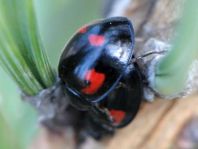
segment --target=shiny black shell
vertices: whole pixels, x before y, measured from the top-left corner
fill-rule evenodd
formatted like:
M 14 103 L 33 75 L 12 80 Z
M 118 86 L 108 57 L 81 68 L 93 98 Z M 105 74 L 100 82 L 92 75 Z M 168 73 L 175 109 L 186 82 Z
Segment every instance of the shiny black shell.
M 99 122 L 118 127 L 124 126 L 131 121 L 137 112 L 140 104 L 142 93 L 142 78 L 137 65 L 131 62 L 133 56 L 134 38 L 134 31 L 131 22 L 127 19 L 123 17 L 108 18 L 110 19 L 101 20 L 83 27 L 74 35 L 65 48 L 60 60 L 59 67 L 59 76 L 65 87 L 67 94 L 69 94 L 71 98 L 70 100 L 73 106 L 74 106 L 81 110 L 89 110 L 90 112 Z

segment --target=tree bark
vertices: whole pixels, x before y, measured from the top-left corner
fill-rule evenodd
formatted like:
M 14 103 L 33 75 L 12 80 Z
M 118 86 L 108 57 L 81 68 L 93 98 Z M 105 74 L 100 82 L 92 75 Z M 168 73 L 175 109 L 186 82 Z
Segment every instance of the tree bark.
M 125 128 L 118 130 L 116 134 L 112 138 L 104 139 L 100 144 L 100 148 L 113 149 L 153 149 L 157 148 L 162 149 L 176 148 L 186 149 L 197 148 L 198 135 L 193 134 L 198 131 L 198 107 L 197 109 L 198 101 L 198 95 L 196 94 L 182 99 L 169 100 L 157 99 L 153 103 L 143 102 L 143 103 L 138 114 L 133 122 Z M 167 43 L 175 36 L 175 27 L 180 19 L 184 0 L 116 0 L 106 3 L 111 5 L 106 7 L 105 13 L 107 17 L 119 15 L 125 16 L 132 20 L 135 30 L 137 39 L 141 39 L 143 45 L 151 37 L 161 40 Z M 74 148 L 74 143 L 71 138 L 69 142 L 64 140 L 67 140 L 68 136 L 55 136 L 46 131 L 42 131 L 40 139 L 37 139 L 36 143 L 37 147 L 33 146 L 33 148 L 42 149 L 53 149 Z M 138 50 L 143 46 L 137 45 L 135 50 Z M 43 143 L 49 145 L 41 147 Z
M 161 148 L 159 149 L 180 148 L 190 149 L 196 144 L 191 141 L 198 138 L 191 138 L 183 137 L 184 133 L 188 133 L 188 125 L 191 125 L 191 120 L 197 118 L 198 111 L 197 107 L 198 101 L 197 95 L 195 95 L 184 99 L 172 100 L 170 101 L 159 99 L 152 103 L 144 103 L 141 108 L 141 109 L 136 118 L 129 126 L 117 132 L 116 136 L 107 143 L 106 148 L 111 149 L 116 149 L 120 147 L 123 149 L 148 149 Z M 195 127 L 194 131 L 197 131 L 198 125 L 197 128 Z M 189 132 L 192 136 L 193 136 L 193 132 Z
M 198 130 L 198 126 L 194 126 L 193 123 L 196 123 L 198 111 L 196 107 L 197 101 L 197 95 L 193 95 L 195 96 L 187 97 L 184 99 L 180 99 L 168 101 L 166 100 L 158 99 L 151 103 L 143 103 L 140 111 L 135 120 L 127 127 L 117 132 L 116 136 L 107 143 L 106 147 L 109 149 L 113 149 L 120 148 L 124 149 L 141 148 L 149 149 L 158 148 L 162 149 L 175 148 L 196 148 L 197 146 L 198 137 L 194 133 Z M 134 25 L 136 33 L 136 37 L 141 39 L 143 46 L 149 38 L 155 38 L 163 41 L 170 44 L 171 39 L 173 39 L 175 35 L 175 28 L 181 17 L 182 9 L 183 3 L 184 5 L 184 0 L 133 0 L 127 3 L 122 10 L 121 15 L 125 16 L 131 19 Z M 116 9 L 111 9 L 109 16 L 114 16 L 114 12 L 116 15 Z M 143 47 L 141 45 L 137 45 L 135 50 L 139 50 Z M 124 6 L 118 0 L 116 5 Z M 192 129 L 193 124 L 193 131 Z

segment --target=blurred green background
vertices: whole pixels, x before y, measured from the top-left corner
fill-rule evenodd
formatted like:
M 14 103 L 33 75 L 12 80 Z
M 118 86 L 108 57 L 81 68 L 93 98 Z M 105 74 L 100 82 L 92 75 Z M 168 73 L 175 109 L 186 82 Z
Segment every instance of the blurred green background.
M 50 62 L 56 70 L 59 59 L 59 57 L 64 46 L 73 33 L 81 26 L 86 23 L 97 18 L 100 18 L 101 1 L 93 0 L 55 0 L 35 0 L 35 5 L 39 28 L 44 45 L 45 48 L 49 57 Z M 0 133 L 0 149 L 17 149 L 24 148 L 28 144 L 32 137 L 35 133 L 37 129 L 37 120 L 35 111 L 27 104 L 21 101 L 20 96 L 20 91 L 16 85 L 6 73 L 0 69 Z
M 35 5 L 39 28 L 43 43 L 48 55 L 51 64 L 56 71 L 59 60 L 59 57 L 64 46 L 75 31 L 81 26 L 91 21 L 101 17 L 102 1 L 92 0 L 51 0 L 35 0 Z M 184 86 L 189 66 L 193 60 L 198 59 L 198 17 L 197 0 L 188 0 L 185 6 L 184 16 L 181 21 L 181 23 L 178 28 L 178 34 L 177 38 L 173 40 L 173 49 L 170 53 L 158 66 L 154 88 L 163 94 L 168 95 L 181 91 Z M 24 149 L 30 142 L 32 137 L 36 134 L 38 126 L 36 113 L 29 105 L 21 101 L 20 96 L 20 91 L 8 75 L 0 69 L 0 149 Z M 178 82 L 173 84 L 172 82 Z
M 95 19 L 100 18 L 101 1 L 93 0 L 59 0 L 55 1 L 51 0 L 44 0 L 42 1 L 36 0 L 36 10 L 38 18 L 38 21 L 45 48 L 47 49 L 48 54 L 51 64 L 55 67 L 56 67 L 59 59 L 59 57 L 64 46 L 67 42 L 69 38 L 73 35 L 76 30 L 83 25 Z

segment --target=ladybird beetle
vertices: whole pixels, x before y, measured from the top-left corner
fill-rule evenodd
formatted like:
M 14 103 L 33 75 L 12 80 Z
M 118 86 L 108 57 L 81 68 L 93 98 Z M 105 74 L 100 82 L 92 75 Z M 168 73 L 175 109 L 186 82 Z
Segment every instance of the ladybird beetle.
M 59 66 L 59 76 L 65 88 L 66 93 L 69 94 L 71 104 L 80 110 L 85 110 L 89 112 L 93 119 L 102 124 L 117 128 L 127 125 L 135 116 L 139 108 L 141 102 L 143 86 L 142 85 L 142 79 L 141 74 L 136 63 L 131 60 L 134 58 L 134 31 L 131 23 L 126 17 L 115 17 L 107 19 L 100 20 L 85 26 L 78 30 L 76 34 L 71 39 L 65 48 L 60 59 Z

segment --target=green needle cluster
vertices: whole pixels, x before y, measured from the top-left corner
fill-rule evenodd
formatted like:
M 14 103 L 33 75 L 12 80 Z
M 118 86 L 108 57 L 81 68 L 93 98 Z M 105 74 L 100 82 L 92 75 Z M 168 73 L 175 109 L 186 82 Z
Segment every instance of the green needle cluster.
M 178 93 L 182 91 L 186 85 L 186 81 L 188 77 L 189 70 L 194 60 L 198 60 L 198 11 L 197 7 L 198 5 L 198 1 L 196 0 L 187 0 L 185 3 L 184 8 L 183 17 L 180 22 L 181 22 L 178 27 L 177 33 L 177 37 L 173 40 L 173 47 L 171 51 L 166 58 L 162 60 L 158 67 L 156 74 L 156 78 L 155 87 L 160 93 L 166 95 L 164 96 L 169 96 Z
M 41 90 L 50 86 L 54 83 L 55 79 L 55 75 L 50 66 L 45 52 L 43 47 L 41 41 L 37 27 L 37 24 L 33 7 L 33 0 L 0 0 L 0 64 L 3 68 L 16 82 L 20 88 L 23 92 L 29 95 L 34 95 Z

